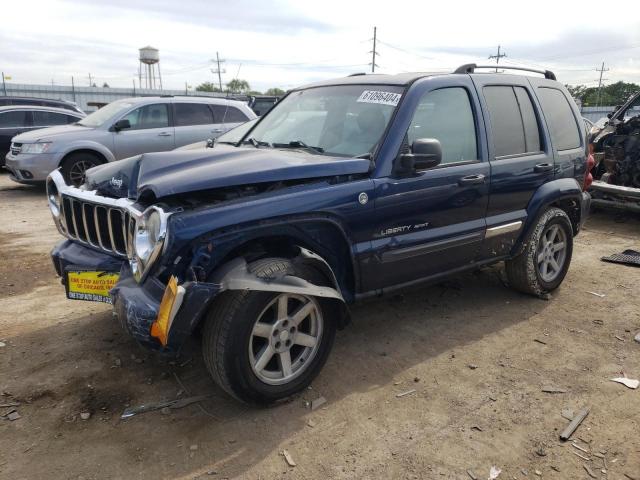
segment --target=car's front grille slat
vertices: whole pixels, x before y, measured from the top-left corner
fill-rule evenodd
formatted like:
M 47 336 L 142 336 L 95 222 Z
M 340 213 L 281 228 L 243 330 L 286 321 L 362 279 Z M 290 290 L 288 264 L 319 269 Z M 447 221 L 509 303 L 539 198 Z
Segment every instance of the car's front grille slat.
M 127 256 L 127 242 L 130 214 L 123 208 L 110 207 L 84 201 L 68 195 L 63 195 L 61 204 L 62 210 L 62 215 L 66 232 L 70 238 L 110 253 L 123 257 Z

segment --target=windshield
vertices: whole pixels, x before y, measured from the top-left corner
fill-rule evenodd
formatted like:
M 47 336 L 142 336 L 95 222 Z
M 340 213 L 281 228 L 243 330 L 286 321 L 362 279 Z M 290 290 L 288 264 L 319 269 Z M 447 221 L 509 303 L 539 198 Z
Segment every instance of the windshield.
M 403 88 L 383 85 L 344 85 L 340 86 L 319 87 L 293 92 L 275 105 L 271 110 L 253 130 L 245 141 L 259 147 L 290 148 L 304 148 L 317 154 L 353 157 L 363 155 L 372 152 L 381 139 L 403 92 Z
M 76 124 L 88 127 L 99 127 L 106 121 L 115 115 L 128 109 L 133 106 L 133 103 L 126 101 L 115 101 L 105 106 L 84 118 Z

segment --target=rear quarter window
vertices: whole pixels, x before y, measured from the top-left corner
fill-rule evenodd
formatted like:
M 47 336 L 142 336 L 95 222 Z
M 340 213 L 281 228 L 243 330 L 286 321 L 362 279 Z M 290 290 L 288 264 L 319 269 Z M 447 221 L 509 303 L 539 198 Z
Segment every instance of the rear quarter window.
M 577 122 L 568 100 L 562 91 L 558 89 L 546 87 L 539 87 L 537 91 L 546 121 L 550 131 L 551 139 L 556 150 L 566 150 L 581 147 L 581 136 Z

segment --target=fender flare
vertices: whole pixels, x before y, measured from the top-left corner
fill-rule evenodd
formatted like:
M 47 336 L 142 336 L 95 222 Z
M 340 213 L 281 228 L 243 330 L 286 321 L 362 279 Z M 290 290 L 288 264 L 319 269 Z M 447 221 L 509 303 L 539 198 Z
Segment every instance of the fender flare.
M 519 255 L 525 248 L 525 240 L 535 226 L 537 220 L 543 211 L 549 206 L 555 202 L 570 199 L 576 199 L 579 204 L 582 193 L 582 189 L 578 182 L 575 178 L 560 178 L 544 184 L 537 189 L 529 202 L 526 209 L 527 215 L 524 226 L 511 256 Z
M 249 271 L 246 260 L 242 257 L 238 257 L 221 266 L 212 273 L 211 282 L 220 285 L 220 291 L 231 290 L 242 290 L 276 292 L 283 292 L 308 295 L 318 297 L 339 300 L 343 305 L 347 305 L 341 292 L 336 278 L 330 266 L 323 258 L 311 251 L 300 246 L 296 246 L 299 250 L 298 255 L 292 259 L 293 264 L 306 264 L 319 268 L 332 283 L 334 287 L 319 286 L 299 277 L 292 275 L 285 275 L 271 279 L 261 278 Z

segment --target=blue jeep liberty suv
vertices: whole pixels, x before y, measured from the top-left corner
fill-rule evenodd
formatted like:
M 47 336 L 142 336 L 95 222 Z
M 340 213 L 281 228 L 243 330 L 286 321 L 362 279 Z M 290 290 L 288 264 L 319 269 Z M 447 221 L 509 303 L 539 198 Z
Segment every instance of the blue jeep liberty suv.
M 204 360 L 214 380 L 229 394 L 247 403 L 268 404 L 301 391 L 317 375 L 328 357 L 337 329 L 348 324 L 350 303 L 419 282 L 434 281 L 467 270 L 504 261 L 510 286 L 522 292 L 543 297 L 562 283 L 571 262 L 573 241 L 588 213 L 590 198 L 584 187 L 589 183 L 587 135 L 576 105 L 551 71 L 535 71 L 522 75 L 477 72 L 483 68 L 470 63 L 449 74 L 356 75 L 293 89 L 263 117 L 243 130 L 237 141 L 217 143 L 211 148 L 145 154 L 91 168 L 82 187 L 66 185 L 59 171 L 52 172 L 47 183 L 48 202 L 59 232 L 66 237 L 52 250 L 52 260 L 70 298 L 113 303 L 114 314 L 139 343 L 166 353 L 179 352 L 188 336 L 201 331 Z

